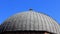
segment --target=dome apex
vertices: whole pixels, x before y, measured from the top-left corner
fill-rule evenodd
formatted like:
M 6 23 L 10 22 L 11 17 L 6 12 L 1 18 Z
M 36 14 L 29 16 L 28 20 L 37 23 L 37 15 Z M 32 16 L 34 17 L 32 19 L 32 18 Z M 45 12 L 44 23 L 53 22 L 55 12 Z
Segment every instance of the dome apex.
M 30 8 L 29 11 L 32 11 L 34 9 Z

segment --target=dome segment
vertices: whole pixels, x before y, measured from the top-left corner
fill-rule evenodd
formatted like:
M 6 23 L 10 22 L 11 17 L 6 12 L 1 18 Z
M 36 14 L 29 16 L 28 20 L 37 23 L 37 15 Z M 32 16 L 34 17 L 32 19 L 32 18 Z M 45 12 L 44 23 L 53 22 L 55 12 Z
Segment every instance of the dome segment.
M 7 31 L 18 31 L 22 30 L 23 31 L 25 30 L 30 31 L 28 30 L 34 31 L 32 30 L 37 31 L 47 31 L 52 33 L 56 33 L 59 34 L 60 30 L 60 28 L 56 21 L 55 21 L 51 18 L 48 16 L 41 13 L 36 12 L 32 11 L 30 11 L 26 12 L 18 13 L 14 15 L 9 18 L 2 24 L 1 25 L 0 31 L 2 32 Z

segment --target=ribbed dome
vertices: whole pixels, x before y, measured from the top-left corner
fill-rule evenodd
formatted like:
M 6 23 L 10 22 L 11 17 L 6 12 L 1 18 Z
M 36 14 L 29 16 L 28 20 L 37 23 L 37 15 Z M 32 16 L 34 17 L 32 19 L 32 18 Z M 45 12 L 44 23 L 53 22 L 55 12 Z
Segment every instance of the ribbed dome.
M 2 24 L 1 25 L 0 31 L 2 32 L 7 31 L 19 31 L 17 30 L 21 31 L 20 30 L 24 31 L 25 30 L 30 31 L 28 30 L 34 31 L 32 30 L 39 31 L 46 31 L 54 33 L 60 34 L 60 28 L 56 21 L 55 21 L 51 18 L 48 16 L 44 14 L 33 11 L 28 11 L 26 12 L 18 13 L 14 15 L 9 18 Z

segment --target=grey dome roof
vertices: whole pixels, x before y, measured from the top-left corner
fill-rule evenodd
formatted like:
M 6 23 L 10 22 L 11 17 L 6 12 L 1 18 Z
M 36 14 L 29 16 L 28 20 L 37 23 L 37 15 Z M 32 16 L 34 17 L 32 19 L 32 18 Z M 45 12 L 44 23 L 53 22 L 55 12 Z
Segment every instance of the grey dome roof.
M 0 30 L 1 32 L 8 31 L 16 31 L 20 30 L 24 31 L 25 30 L 30 31 L 28 30 L 34 31 L 32 30 L 39 31 L 46 31 L 59 34 L 60 32 L 60 28 L 58 23 L 57 25 L 57 22 L 48 16 L 42 13 L 40 13 L 33 11 L 28 11 L 26 12 L 18 13 L 14 15 L 9 18 L 2 24 L 1 23 Z

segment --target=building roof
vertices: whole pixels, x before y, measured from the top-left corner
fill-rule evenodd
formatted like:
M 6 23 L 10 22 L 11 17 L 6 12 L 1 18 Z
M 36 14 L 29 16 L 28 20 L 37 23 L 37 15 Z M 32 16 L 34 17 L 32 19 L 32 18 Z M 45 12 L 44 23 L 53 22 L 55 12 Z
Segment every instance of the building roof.
M 28 30 L 34 31 L 32 30 L 37 31 L 46 31 L 54 33 L 60 34 L 60 28 L 58 23 L 54 20 L 48 16 L 42 13 L 40 13 L 33 11 L 25 11 L 27 12 L 18 13 L 12 16 L 5 21 L 3 22 L 5 23 L 1 24 L 0 28 L 0 32 L 9 31 L 18 31 L 22 30 L 23 31 L 25 30 L 30 31 Z

